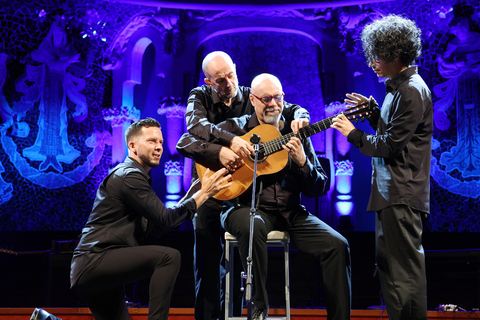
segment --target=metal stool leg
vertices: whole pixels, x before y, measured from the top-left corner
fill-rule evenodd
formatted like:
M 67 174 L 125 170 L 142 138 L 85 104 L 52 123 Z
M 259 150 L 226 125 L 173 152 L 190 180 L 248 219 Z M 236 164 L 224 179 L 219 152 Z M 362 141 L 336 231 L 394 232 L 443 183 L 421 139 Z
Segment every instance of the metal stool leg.
M 232 273 L 234 268 L 233 259 L 233 252 L 234 254 L 232 240 L 226 238 L 225 249 L 225 267 L 226 271 L 225 282 L 225 319 L 227 320 L 233 316 L 229 313 L 233 311 L 233 299 L 231 299 L 231 295 L 233 288 L 233 275 Z
M 235 320 L 246 319 L 246 317 L 233 317 L 233 285 L 234 277 L 233 279 L 234 265 L 234 247 L 238 245 L 237 239 L 227 232 L 225 235 L 225 267 L 226 271 L 225 286 L 225 320 Z M 290 294 L 289 271 L 289 240 L 288 235 L 280 239 L 271 239 L 267 240 L 267 246 L 272 247 L 284 247 L 284 263 L 285 285 L 285 297 L 286 317 L 268 317 L 269 319 L 286 320 L 290 320 Z
M 283 240 L 284 246 L 284 259 L 285 261 L 284 265 L 285 271 L 284 269 L 285 275 L 285 290 L 286 316 L 286 320 L 290 320 L 290 293 L 289 272 L 289 243 L 288 238 L 287 240 Z

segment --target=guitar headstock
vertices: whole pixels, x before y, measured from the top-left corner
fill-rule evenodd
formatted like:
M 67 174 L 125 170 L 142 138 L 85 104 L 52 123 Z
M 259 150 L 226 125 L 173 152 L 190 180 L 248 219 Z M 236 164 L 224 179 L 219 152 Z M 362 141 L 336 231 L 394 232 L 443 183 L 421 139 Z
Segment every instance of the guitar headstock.
M 364 120 L 371 117 L 375 112 L 378 112 L 377 104 L 373 102 L 369 101 L 366 101 L 362 103 L 347 109 L 343 113 L 347 118 L 347 119 L 356 121 L 360 120 Z

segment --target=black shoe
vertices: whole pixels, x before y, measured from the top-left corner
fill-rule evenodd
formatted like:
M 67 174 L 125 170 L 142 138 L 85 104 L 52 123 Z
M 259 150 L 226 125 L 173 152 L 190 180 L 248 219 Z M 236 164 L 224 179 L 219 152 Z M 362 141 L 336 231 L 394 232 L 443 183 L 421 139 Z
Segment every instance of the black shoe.
M 255 307 L 254 311 L 252 313 L 252 320 L 264 320 L 267 318 L 268 312 L 268 306 L 265 310 L 261 309 Z

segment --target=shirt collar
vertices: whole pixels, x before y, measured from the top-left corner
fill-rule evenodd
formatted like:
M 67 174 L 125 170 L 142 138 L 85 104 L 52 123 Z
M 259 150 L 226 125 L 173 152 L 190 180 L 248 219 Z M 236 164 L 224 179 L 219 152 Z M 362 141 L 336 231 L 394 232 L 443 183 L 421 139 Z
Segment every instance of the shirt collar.
M 243 95 L 242 90 L 240 90 L 240 87 L 237 87 L 237 91 L 236 100 L 233 102 L 242 102 L 242 104 L 244 100 L 244 96 Z M 247 98 L 248 100 L 248 97 Z
M 223 102 L 220 98 L 218 93 L 217 92 L 217 91 L 210 87 L 210 88 L 214 94 L 212 95 L 212 99 L 214 104 L 220 103 L 224 103 Z
M 411 66 L 401 72 L 393 78 L 386 81 L 385 82 L 387 92 L 393 92 L 397 90 L 400 85 L 401 84 L 413 75 L 417 73 L 417 66 Z
M 243 102 L 244 96 L 243 98 L 242 90 L 241 92 L 239 85 L 237 88 L 237 94 L 234 101 L 233 100 L 232 105 L 235 104 L 239 104 L 237 103 Z M 224 103 L 219 96 L 219 95 L 214 89 L 210 87 L 210 88 L 214 93 L 212 96 L 213 103 L 215 104 L 220 103 L 224 104 Z
M 128 155 L 124 162 L 125 163 L 129 164 L 138 169 L 148 178 L 150 184 L 152 182 L 150 172 L 151 174 L 151 171 L 147 173 L 143 167 L 138 161 L 133 158 L 129 156 Z

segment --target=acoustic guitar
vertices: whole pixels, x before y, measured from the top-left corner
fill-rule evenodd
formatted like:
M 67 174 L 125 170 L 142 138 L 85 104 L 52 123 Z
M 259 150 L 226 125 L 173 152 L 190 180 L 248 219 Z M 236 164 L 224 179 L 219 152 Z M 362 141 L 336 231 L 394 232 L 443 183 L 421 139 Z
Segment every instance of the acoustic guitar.
M 350 120 L 362 120 L 370 117 L 373 113 L 373 109 L 370 105 L 369 100 L 343 112 L 301 128 L 297 134 L 289 133 L 282 136 L 277 128 L 269 124 L 259 125 L 244 135 L 239 137 L 250 143 L 251 136 L 255 134 L 261 137 L 259 145 L 257 164 L 257 176 L 268 175 L 280 172 L 288 164 L 288 152 L 281 148 L 294 136 L 302 140 L 327 129 L 331 126 L 333 118 L 343 114 Z M 229 200 L 237 197 L 244 193 L 251 185 L 253 181 L 254 167 L 254 156 L 251 155 L 244 159 L 244 164 L 231 173 L 232 177 L 232 186 L 221 191 L 213 197 L 219 200 Z M 208 167 L 211 175 L 219 169 L 223 168 L 223 164 L 204 161 L 196 161 L 196 167 L 198 176 L 202 179 Z

